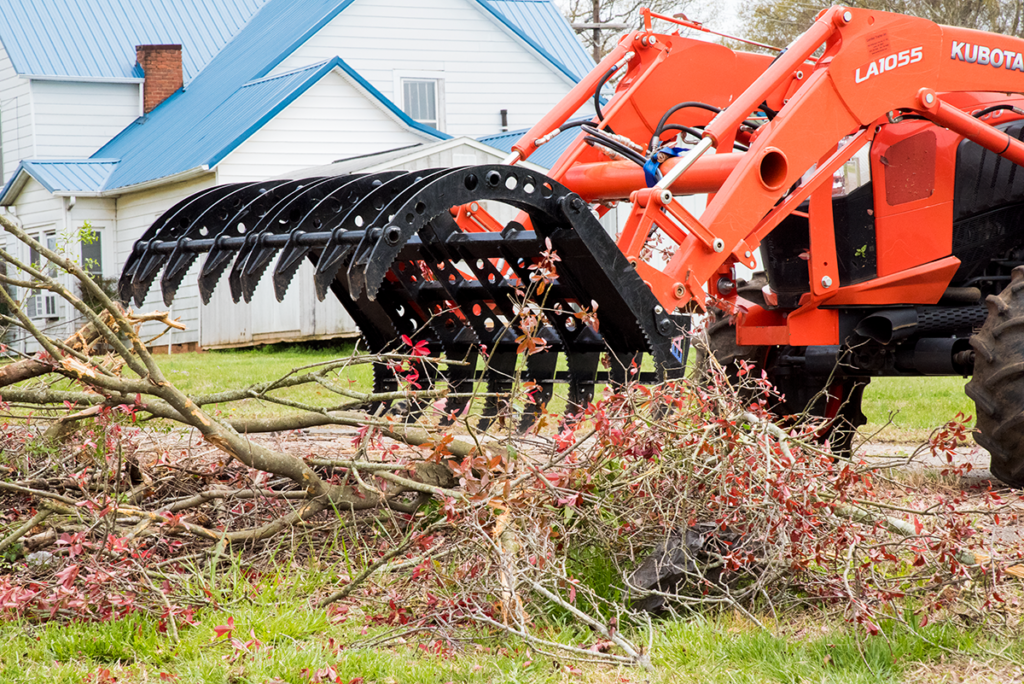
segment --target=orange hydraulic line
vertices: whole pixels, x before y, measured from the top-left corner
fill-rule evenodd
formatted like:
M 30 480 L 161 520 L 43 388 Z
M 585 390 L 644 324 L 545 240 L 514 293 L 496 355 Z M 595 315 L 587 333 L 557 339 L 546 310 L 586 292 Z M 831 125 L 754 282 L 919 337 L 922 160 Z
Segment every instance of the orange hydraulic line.
M 627 199 L 633 191 L 647 188 L 643 169 L 634 163 L 626 161 L 610 161 L 575 165 L 568 169 L 561 180 L 564 185 L 588 201 Z M 692 165 L 689 170 L 672 185 L 672 191 L 676 194 L 696 194 L 717 192 L 744 155 L 741 153 L 724 153 L 704 156 Z M 666 174 L 679 160 L 670 158 L 660 168 Z

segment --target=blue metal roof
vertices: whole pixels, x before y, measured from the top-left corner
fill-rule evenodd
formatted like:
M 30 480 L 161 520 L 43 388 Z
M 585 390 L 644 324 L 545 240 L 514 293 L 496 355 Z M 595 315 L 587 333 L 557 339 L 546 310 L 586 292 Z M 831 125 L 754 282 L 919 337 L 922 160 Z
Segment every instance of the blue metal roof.
M 234 39 L 223 48 L 185 89 L 176 93 L 147 115 L 132 123 L 93 156 L 123 160 L 108 181 L 107 189 L 123 187 L 177 174 L 201 166 L 214 164 L 239 143 L 238 136 L 265 120 L 266 113 L 288 99 L 284 89 L 289 85 L 305 90 L 311 82 L 303 84 L 301 75 L 312 76 L 308 68 L 286 75 L 284 81 L 270 79 L 267 84 L 240 91 L 246 84 L 264 77 L 284 58 L 349 5 L 354 0 L 304 0 L 298 3 L 287 0 L 269 0 L 250 20 Z M 228 109 L 225 104 L 244 100 L 252 105 L 260 95 L 268 99 L 253 112 L 246 108 Z
M 560 134 L 536 150 L 526 161 L 548 169 L 552 168 L 558 159 L 576 140 L 582 134 L 579 128 L 573 128 Z M 480 137 L 477 141 L 509 154 L 513 145 L 526 134 L 528 128 L 516 131 L 512 131 Z
M 491 6 L 518 28 L 520 32 L 561 64 L 574 80 L 579 81 L 595 67 L 595 63 L 580 42 L 575 32 L 551 0 L 485 0 Z
M 141 2 L 137 0 L 0 0 L 0 39 L 18 74 L 106 79 L 138 78 L 142 75 L 136 64 L 136 44 L 181 44 L 185 83 L 189 82 L 242 28 L 268 0 L 165 0 Z
M 270 78 L 265 78 L 278 64 L 355 1 L 351 0 L 234 0 L 209 0 L 208 7 L 217 4 L 222 10 L 265 3 L 245 22 L 240 12 L 228 13 L 244 25 L 187 85 L 147 115 L 136 120 L 76 169 L 72 162 L 63 162 L 64 179 L 53 188 L 68 191 L 108 191 L 175 175 L 201 167 L 212 167 L 329 71 L 339 68 L 408 127 L 443 140 L 449 136 L 412 120 L 340 58 Z M 547 49 L 555 47 L 557 33 L 540 31 L 544 20 L 561 25 L 575 47 L 582 51 L 567 25 L 548 0 L 474 0 L 482 9 L 491 14 L 573 80 L 580 78 Z M 55 170 L 27 161 L 0 192 L 0 203 L 6 202 L 23 171 L 46 178 L 48 183 Z M 94 9 L 106 3 L 127 12 L 130 0 L 84 0 L 80 6 Z M 97 188 L 93 162 L 110 163 L 119 160 Z M 180 9 L 197 0 L 170 0 L 169 6 Z M 33 0 L 20 0 L 19 11 L 34 5 Z M 70 3 L 74 0 L 45 0 L 47 4 Z M 138 74 L 131 52 L 132 67 L 127 74 Z M 75 54 L 83 59 L 89 43 Z M 0 0 L 0 7 L 13 3 L 17 0 Z M 516 5 L 531 6 L 512 11 Z M 571 49 L 561 56 L 573 56 Z
M 118 159 L 91 159 L 89 160 L 43 160 L 23 161 L 14 175 L 16 178 L 23 169 L 37 180 L 50 192 L 74 191 L 91 192 L 100 190 L 118 163 Z

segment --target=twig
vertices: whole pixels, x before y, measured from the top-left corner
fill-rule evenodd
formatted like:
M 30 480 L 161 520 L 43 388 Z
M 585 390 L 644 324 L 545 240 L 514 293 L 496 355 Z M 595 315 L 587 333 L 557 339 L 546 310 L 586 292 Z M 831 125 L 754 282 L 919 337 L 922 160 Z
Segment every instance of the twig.
M 16 542 L 23 536 L 47 519 L 54 511 L 50 509 L 44 509 L 40 511 L 28 521 L 0 542 L 0 554 Z
M 363 582 L 374 573 L 394 558 L 404 553 L 413 543 L 416 537 L 428 534 L 447 525 L 447 523 L 441 522 L 432 525 L 418 535 L 410 534 L 405 541 L 392 549 L 353 579 L 343 588 L 330 595 L 318 603 L 318 608 L 324 608 L 332 603 L 345 598 L 349 595 Z

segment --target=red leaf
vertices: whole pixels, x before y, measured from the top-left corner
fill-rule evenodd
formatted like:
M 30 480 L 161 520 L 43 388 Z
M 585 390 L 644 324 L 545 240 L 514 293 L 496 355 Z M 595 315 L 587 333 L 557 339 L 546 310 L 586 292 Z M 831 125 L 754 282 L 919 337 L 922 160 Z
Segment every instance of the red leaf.
M 215 635 L 213 640 L 224 637 L 231 638 L 235 624 L 232 616 L 228 617 L 227 624 L 214 627 Z

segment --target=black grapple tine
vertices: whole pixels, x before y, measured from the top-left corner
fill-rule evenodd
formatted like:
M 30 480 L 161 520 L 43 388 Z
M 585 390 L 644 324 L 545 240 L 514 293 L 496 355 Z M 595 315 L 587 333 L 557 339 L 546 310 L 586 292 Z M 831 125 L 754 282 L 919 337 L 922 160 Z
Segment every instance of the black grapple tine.
M 278 301 L 282 301 L 293 278 L 304 260 L 323 251 L 323 246 L 315 248 L 309 243 L 303 243 L 301 238 L 308 233 L 325 233 L 334 230 L 344 217 L 346 212 L 368 193 L 388 180 L 405 174 L 405 171 L 391 171 L 368 175 L 353 175 L 345 177 L 347 181 L 338 186 L 333 187 L 313 205 L 291 230 L 287 245 L 282 249 L 273 273 L 273 284 Z M 322 302 L 327 290 L 327 284 L 318 294 Z
M 242 296 L 248 302 L 266 269 L 280 248 L 279 243 L 268 245 L 263 238 L 270 235 L 285 235 L 289 239 L 283 248 L 284 252 L 302 250 L 294 264 L 295 271 L 301 263 L 301 259 L 309 250 L 311 246 L 303 246 L 300 241 L 305 232 L 302 227 L 309 213 L 326 197 L 336 191 L 347 188 L 361 179 L 363 175 L 341 175 L 322 178 L 305 179 L 309 182 L 297 187 L 277 204 L 259 223 L 254 230 L 257 235 L 257 246 L 245 257 L 241 275 Z M 287 279 L 281 287 L 275 277 L 275 293 L 280 301 L 284 296 L 287 286 Z M 282 258 L 289 258 L 289 254 L 282 254 Z
M 511 408 L 508 399 L 513 389 L 515 368 L 519 355 L 514 351 L 495 351 L 490 354 L 484 376 L 488 394 L 481 416 L 476 426 L 477 430 L 484 431 L 488 430 L 497 417 L 507 415 Z
M 345 177 L 308 178 L 283 198 L 258 222 L 253 231 L 256 235 L 256 246 L 243 257 L 240 253 L 239 259 L 243 259 L 241 274 L 242 297 L 247 303 L 251 301 L 252 296 L 263 274 L 278 251 L 278 247 L 270 247 L 263 243 L 262 236 L 270 234 L 285 234 L 291 237 L 296 225 L 315 203 L 322 198 L 330 186 L 337 187 L 339 183 L 345 183 Z
M 391 183 L 386 184 L 367 197 L 367 201 L 354 208 L 353 212 L 359 210 L 369 215 L 368 229 L 357 246 L 353 257 L 347 269 L 348 287 L 353 294 L 361 294 L 365 289 L 365 273 L 368 261 L 376 243 L 382 240 L 388 242 L 395 239 L 394 232 L 388 225 L 396 209 L 400 208 L 411 198 L 415 197 L 420 190 L 436 178 L 442 176 L 450 171 L 445 169 L 428 169 L 410 174 Z M 393 256 L 386 265 L 380 265 L 386 272 L 394 260 Z M 376 292 L 367 293 L 372 300 L 375 296 Z
M 246 233 L 269 209 L 275 188 L 287 182 L 286 180 L 275 180 L 260 184 L 255 184 L 238 192 L 224 201 L 224 219 L 221 223 L 215 237 L 214 242 L 200 271 L 198 278 L 199 291 L 204 303 L 209 304 L 218 281 L 235 257 L 238 248 L 227 243 L 244 237 Z
M 137 242 L 123 269 L 119 284 L 119 291 L 124 301 L 134 299 L 137 306 L 142 306 L 152 284 L 167 260 L 168 251 L 156 251 L 157 245 L 186 237 L 199 229 L 194 223 L 205 211 L 221 197 L 232 192 L 244 183 L 213 187 L 195 194 L 183 200 L 166 212 L 147 230 L 142 239 Z
M 566 421 L 570 423 L 577 419 L 592 401 L 595 393 L 595 383 L 601 356 L 601 352 L 571 352 L 566 355 L 567 359 L 569 385 L 568 398 L 565 414 Z
M 199 255 L 199 250 L 191 248 L 194 241 L 217 240 L 232 233 L 240 223 L 240 210 L 254 198 L 263 194 L 282 181 L 268 181 L 262 182 L 237 184 L 221 187 L 228 191 L 217 195 L 203 194 L 203 206 L 190 205 L 194 210 L 202 209 L 188 217 L 190 222 L 182 235 L 166 235 L 164 240 L 156 239 L 153 243 L 160 241 L 166 243 L 173 240 L 173 247 L 161 280 L 161 287 L 165 303 L 170 305 L 184 276 Z M 207 294 L 203 300 L 209 302 Z
M 330 229 L 331 237 L 321 252 L 317 262 L 314 277 L 315 289 L 319 299 L 323 300 L 329 287 L 343 266 L 349 263 L 355 243 L 347 240 L 354 231 L 363 231 L 386 204 L 388 195 L 396 187 L 406 187 L 410 174 L 402 173 L 397 175 L 389 174 L 378 174 L 368 177 L 373 187 L 359 197 L 351 204 L 346 201 L 342 209 L 343 216 Z M 357 298 L 361 295 L 357 292 L 352 295 Z M 346 279 L 346 292 L 350 290 Z
M 255 183 L 238 184 L 234 190 L 219 197 L 197 216 L 192 219 L 192 223 L 185 234 L 178 238 L 161 278 L 161 288 L 164 304 L 170 306 L 187 272 L 198 257 L 199 252 L 189 249 L 189 243 L 195 240 L 220 236 L 230 229 L 233 224 L 229 222 L 245 204 L 246 198 L 261 194 L 275 182 L 266 183 Z
M 249 212 L 252 220 L 245 228 L 243 245 L 237 250 L 228 278 L 232 298 L 237 303 L 242 299 L 244 292 L 243 278 L 246 261 L 253 252 L 260 249 L 261 233 L 266 229 L 268 218 L 274 216 L 281 206 L 294 192 L 319 180 L 314 178 L 288 180 L 276 186 L 265 194 L 259 207 L 259 212 Z
M 541 415 L 552 398 L 554 393 L 554 383 L 559 356 L 557 352 L 541 352 L 532 354 L 527 357 L 526 378 L 529 382 L 535 383 L 535 387 L 529 394 L 528 402 L 519 425 L 519 433 L 526 433 L 536 422 Z
M 124 302 L 130 301 L 134 296 L 133 290 L 135 278 L 139 270 L 140 264 L 145 258 L 149 243 L 161 233 L 170 220 L 177 216 L 180 212 L 194 202 L 201 201 L 202 196 L 217 191 L 216 186 L 194 194 L 178 202 L 158 218 L 145 232 L 140 240 L 136 242 L 122 270 L 118 285 L 119 295 Z
M 170 307 L 179 287 L 188 270 L 198 257 L 198 253 L 185 251 L 186 240 L 179 240 L 169 258 L 161 276 L 161 291 L 164 304 Z

